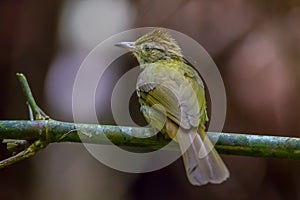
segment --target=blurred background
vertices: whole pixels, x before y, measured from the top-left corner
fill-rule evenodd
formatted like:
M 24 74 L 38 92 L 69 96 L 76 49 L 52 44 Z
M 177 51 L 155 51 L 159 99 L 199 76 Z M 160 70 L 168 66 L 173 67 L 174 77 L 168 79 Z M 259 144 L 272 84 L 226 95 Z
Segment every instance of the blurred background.
M 0 6 L 0 120 L 21 119 L 28 119 L 28 113 L 24 98 L 15 76 L 15 72 L 23 72 L 27 76 L 38 104 L 54 119 L 68 121 L 72 121 L 72 87 L 77 70 L 85 57 L 97 44 L 114 34 L 131 28 L 149 26 L 160 26 L 176 30 L 188 35 L 200 43 L 209 53 L 217 65 L 223 77 L 227 93 L 228 106 L 224 132 L 251 133 L 269 135 L 300 136 L 300 49 L 300 1 L 293 0 L 281 1 L 264 1 L 230 0 L 216 1 L 194 0 L 77 0 L 12 1 L 2 0 Z M 181 158 L 162 170 L 143 174 L 131 174 L 120 172 L 105 166 L 92 157 L 81 144 L 52 144 L 33 158 L 19 163 L 0 171 L 0 199 L 22 200 L 49 199 L 173 199 L 300 199 L 300 161 L 269 159 L 223 155 L 232 175 L 228 181 L 220 185 L 208 185 L 200 188 L 191 186 L 186 178 Z M 106 77 L 99 85 L 100 92 L 105 100 L 98 108 L 103 124 L 114 124 L 109 108 L 109 97 L 112 88 L 117 79 L 136 62 L 133 56 L 125 55 L 108 70 Z M 10 156 L 4 144 L 0 144 L 0 159 Z M 133 107 L 132 115 L 139 116 L 138 106 Z M 117 67 L 128 65 L 128 69 Z

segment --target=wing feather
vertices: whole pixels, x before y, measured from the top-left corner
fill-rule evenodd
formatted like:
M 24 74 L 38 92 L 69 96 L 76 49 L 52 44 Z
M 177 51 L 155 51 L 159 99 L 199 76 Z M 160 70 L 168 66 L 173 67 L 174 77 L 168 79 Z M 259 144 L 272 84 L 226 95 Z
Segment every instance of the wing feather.
M 200 78 L 195 70 L 186 64 L 182 63 L 181 65 L 176 65 L 172 68 L 157 64 L 146 67 L 139 77 L 137 85 L 138 96 L 151 107 L 156 104 L 160 104 L 165 110 L 168 118 L 184 129 L 188 129 L 198 127 L 201 122 L 207 121 L 206 106 L 203 84 Z

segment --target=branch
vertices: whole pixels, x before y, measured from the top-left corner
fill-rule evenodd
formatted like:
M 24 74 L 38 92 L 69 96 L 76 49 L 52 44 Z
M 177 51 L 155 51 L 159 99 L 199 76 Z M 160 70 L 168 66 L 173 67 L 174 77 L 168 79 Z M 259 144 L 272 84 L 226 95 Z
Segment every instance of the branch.
M 130 127 L 122 126 L 99 125 L 93 124 L 79 124 L 49 120 L 38 120 L 36 121 L 0 121 L 0 139 L 14 139 L 31 141 L 48 138 L 47 139 L 49 143 L 66 142 L 92 143 L 97 144 L 109 144 L 111 142 L 118 146 L 135 147 L 141 147 L 146 149 L 144 150 L 157 150 L 168 144 L 170 140 L 156 137 L 140 138 L 139 137 L 145 137 L 145 135 L 152 135 L 154 130 L 149 128 Z M 281 158 L 300 159 L 300 138 L 286 137 L 253 135 L 247 134 L 225 133 L 208 132 L 209 138 L 214 142 L 218 137 L 218 140 L 215 146 L 219 153 L 225 154 L 261 157 Z M 173 145 L 169 145 L 166 150 L 179 151 L 179 147 L 175 144 Z
M 24 75 L 22 74 L 17 74 L 26 97 L 28 101 L 29 107 L 34 116 L 30 116 L 32 120 L 16 121 L 0 121 L 0 140 L 3 139 L 3 142 L 7 143 L 7 147 L 14 155 L 0 162 L 0 169 L 24 159 L 34 156 L 36 152 L 46 147 L 49 143 L 66 142 L 94 143 L 95 144 L 109 144 L 113 143 L 118 146 L 142 148 L 145 150 L 157 150 L 163 147 L 170 142 L 170 139 L 155 136 L 149 137 L 144 137 L 153 135 L 154 129 L 146 128 L 118 126 L 90 124 L 78 124 L 58 121 L 50 119 L 36 104 Z M 300 138 L 272 136 L 253 135 L 247 134 L 225 133 L 208 132 L 208 137 L 213 141 L 217 141 L 215 146 L 218 152 L 224 154 L 248 156 L 260 157 L 279 158 L 300 159 Z M 166 150 L 175 151 L 179 151 L 178 145 L 173 143 L 167 146 Z

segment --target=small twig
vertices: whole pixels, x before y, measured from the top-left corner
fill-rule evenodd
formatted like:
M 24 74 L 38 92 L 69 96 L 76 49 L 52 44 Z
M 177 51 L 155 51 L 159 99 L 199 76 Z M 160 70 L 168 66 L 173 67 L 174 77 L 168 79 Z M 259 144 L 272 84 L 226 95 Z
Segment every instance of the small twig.
M 4 160 L 0 161 L 0 169 L 4 168 L 15 163 L 28 158 L 32 157 L 39 151 L 44 148 L 48 145 L 47 143 L 40 140 L 37 140 L 27 148 L 24 150 L 15 155 L 8 158 Z
M 14 163 L 25 159 L 34 156 L 36 152 L 37 152 L 44 148 L 49 144 L 47 130 L 47 123 L 46 123 L 45 128 L 45 136 L 30 140 L 25 140 L 25 141 L 19 138 L 15 138 L 14 140 L 9 140 L 5 139 L 4 142 L 7 146 L 7 149 L 12 152 L 13 156 L 10 157 L 4 160 L 0 161 L 0 169 L 10 165 Z M 17 72 L 17 76 L 24 94 L 27 100 L 28 107 L 29 111 L 29 116 L 31 121 L 36 120 L 43 120 L 47 122 L 50 118 L 39 108 L 33 96 L 30 88 L 26 78 L 23 74 Z
M 29 105 L 29 112 L 32 112 L 34 117 L 36 120 L 40 120 L 47 119 L 48 117 L 38 106 L 33 96 L 29 85 L 25 76 L 21 73 L 18 73 L 16 74 L 20 83 L 21 87 Z

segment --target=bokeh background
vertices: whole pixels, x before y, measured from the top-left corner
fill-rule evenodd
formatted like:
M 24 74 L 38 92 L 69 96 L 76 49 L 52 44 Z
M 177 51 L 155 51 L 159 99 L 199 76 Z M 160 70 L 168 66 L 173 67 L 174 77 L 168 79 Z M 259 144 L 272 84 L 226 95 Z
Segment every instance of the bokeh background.
M 68 121 L 72 121 L 72 88 L 77 69 L 90 50 L 100 42 L 114 34 L 131 28 L 147 26 L 160 26 L 176 30 L 186 34 L 198 41 L 210 54 L 221 72 L 227 91 L 228 109 L 224 132 L 251 133 L 269 135 L 300 136 L 300 1 L 292 0 L 283 1 L 233 0 L 214 1 L 198 0 L 69 0 L 17 1 L 1 0 L 0 7 L 0 120 L 19 119 L 28 119 L 28 113 L 24 98 L 15 76 L 15 72 L 22 72 L 26 74 L 39 105 L 54 119 Z M 22 200 L 49 199 L 129 199 L 275 199 L 300 199 L 300 162 L 291 160 L 267 159 L 224 155 L 223 157 L 231 172 L 230 180 L 220 185 L 208 185 L 200 188 L 191 186 L 186 179 L 181 159 L 169 166 L 158 171 L 142 174 L 129 174 L 110 169 L 93 158 L 81 144 L 52 144 L 33 158 L 19 163 L 0 171 L 0 199 Z M 108 108 L 111 88 L 117 79 L 127 70 L 118 66 L 134 66 L 136 62 L 132 56 L 128 55 L 123 57 L 108 71 L 106 79 L 98 85 L 106 101 L 97 107 L 103 124 L 115 124 Z M 0 144 L 0 159 L 9 156 L 4 144 Z M 133 115 L 140 116 L 137 107 L 133 106 Z

